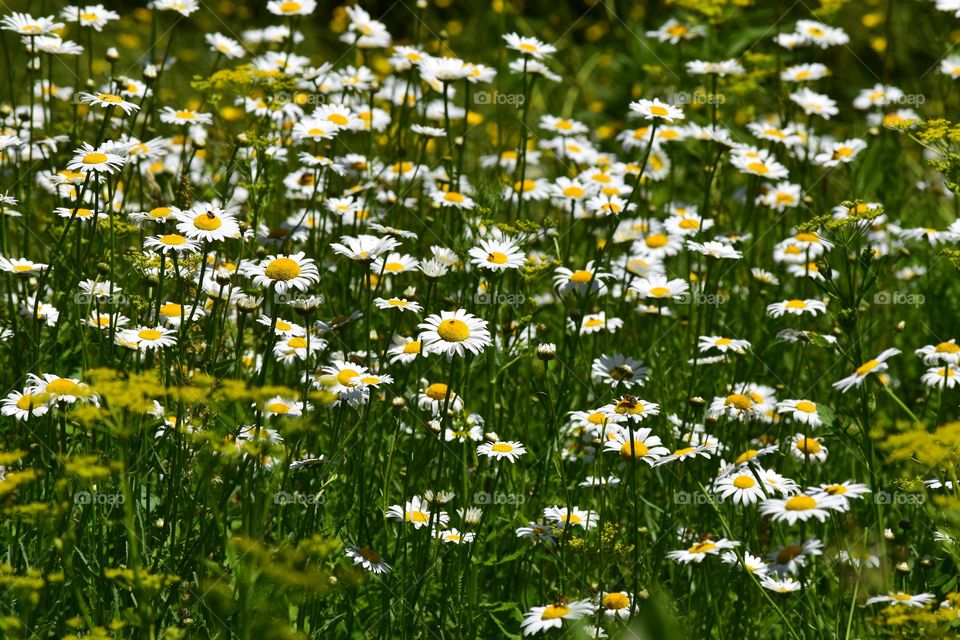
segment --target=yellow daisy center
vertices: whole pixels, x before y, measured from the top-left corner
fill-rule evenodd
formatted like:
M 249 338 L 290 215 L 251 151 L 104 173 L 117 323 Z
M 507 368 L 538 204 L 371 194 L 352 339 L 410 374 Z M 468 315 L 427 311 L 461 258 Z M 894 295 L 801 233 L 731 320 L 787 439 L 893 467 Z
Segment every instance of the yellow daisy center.
M 616 593 L 610 593 L 603 597 L 603 602 L 602 600 L 604 608 L 615 610 L 623 609 L 629 606 L 629 598 L 623 593 L 618 592 Z
M 466 323 L 460 320 L 454 319 L 449 319 L 442 322 L 437 328 L 437 332 L 442 339 L 448 342 L 461 342 L 470 337 L 470 330 Z
M 620 452 L 623 457 L 630 458 L 641 458 L 647 455 L 649 451 L 648 447 L 640 440 L 633 440 L 624 443 L 621 447 Z
M 193 221 L 196 228 L 206 231 L 212 231 L 221 227 L 222 223 L 221 219 L 214 212 L 210 212 L 197 216 Z
M 280 281 L 288 281 L 293 279 L 300 275 L 301 269 L 297 262 L 289 258 L 276 258 L 269 263 L 264 270 L 264 274 L 270 279 Z
M 815 413 L 817 409 L 815 403 L 808 401 L 800 401 L 795 405 L 796 410 L 801 411 L 807 413 Z
M 572 610 L 570 608 L 564 605 L 558 605 L 554 604 L 546 607 L 541 615 L 541 620 L 550 620 L 562 618 L 569 614 Z
M 810 496 L 800 495 L 799 496 L 795 496 L 787 500 L 785 504 L 785 508 L 790 511 L 806 511 L 816 508 L 817 504 L 816 500 Z
M 108 159 L 105 154 L 97 152 L 93 152 L 85 155 L 82 160 L 83 163 L 93 165 L 105 163 Z
M 752 400 L 748 396 L 741 394 L 731 394 L 724 401 L 724 405 L 728 406 L 732 405 L 741 411 L 746 411 L 752 409 L 754 404 Z
M 856 369 L 856 374 L 859 376 L 864 376 L 868 374 L 881 363 L 873 358 Z
M 660 248 L 664 246 L 668 243 L 668 237 L 664 234 L 655 233 L 657 234 L 652 234 L 645 239 L 646 245 L 651 248 Z
M 182 305 L 175 303 L 166 303 L 160 307 L 160 314 L 166 317 L 180 317 L 182 313 Z
M 797 441 L 796 448 L 803 453 L 813 455 L 819 453 L 821 450 L 821 446 L 817 440 L 812 438 L 804 438 Z
M 733 485 L 737 488 L 742 490 L 751 488 L 755 486 L 755 480 L 749 476 L 745 475 L 740 475 L 733 481 Z
M 145 329 L 139 331 L 137 335 L 140 339 L 145 340 L 151 341 L 156 340 L 162 337 L 162 332 L 158 330 L 154 329 Z
M 48 383 L 45 388 L 46 392 L 56 395 L 73 395 L 78 389 L 79 385 L 71 380 L 63 378 L 59 378 Z
M 430 398 L 437 401 L 446 399 L 448 389 L 447 385 L 442 383 L 433 383 L 427 387 L 425 394 Z

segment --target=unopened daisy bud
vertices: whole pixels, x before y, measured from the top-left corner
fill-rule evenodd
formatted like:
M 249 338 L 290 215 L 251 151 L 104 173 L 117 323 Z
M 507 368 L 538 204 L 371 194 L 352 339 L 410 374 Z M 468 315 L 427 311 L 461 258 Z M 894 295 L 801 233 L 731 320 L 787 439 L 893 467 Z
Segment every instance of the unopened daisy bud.
M 458 509 L 457 511 L 464 522 L 469 525 L 477 525 L 480 521 L 483 513 L 481 508 L 476 507 L 471 507 L 464 509 Z
M 206 146 L 206 140 L 201 138 L 202 139 L 193 139 L 193 147 L 198 150 L 203 150 Z
M 102 275 L 109 275 L 111 270 L 109 264 L 103 262 L 99 262 L 96 266 L 98 272 Z
M 442 426 L 440 421 L 433 419 L 427 422 L 428 428 L 432 431 L 438 433 L 440 432 Z
M 156 522 L 155 520 L 154 526 L 158 529 L 163 529 L 165 525 L 165 520 L 162 518 L 157 518 Z
M 902 320 L 898 322 L 896 326 L 896 331 L 901 334 L 904 330 L 906 325 L 905 321 Z
M 454 140 L 454 145 L 457 146 L 463 146 L 464 142 L 464 140 L 461 136 L 457 136 Z
M 8 104 L 0 105 L 0 116 L 5 118 L 10 116 L 13 111 L 12 107 Z
M 412 298 L 415 295 L 416 291 L 416 287 L 414 286 L 408 286 L 403 292 L 403 296 L 408 298 Z
M 153 64 L 149 64 L 144 68 L 143 75 L 144 79 L 148 82 L 156 79 L 158 75 L 158 70 L 157 66 Z
M 883 532 L 883 537 L 888 540 L 893 540 L 895 536 L 894 532 L 889 528 L 885 528 Z
M 537 357 L 543 361 L 550 361 L 556 358 L 556 345 L 553 343 L 543 343 L 537 346 Z
M 239 297 L 235 303 L 239 312 L 244 313 L 251 313 L 256 310 L 260 303 L 261 299 L 253 296 L 245 295 Z
M 421 10 L 427 9 L 428 5 L 428 4 L 427 0 L 417 0 L 416 7 Z
M 392 399 L 391 404 L 392 408 L 398 411 L 404 409 L 406 406 L 406 401 L 403 397 L 397 396 Z
M 96 83 L 92 78 L 88 78 L 85 83 L 86 88 L 92 90 L 96 88 Z
M 902 574 L 906 574 L 910 573 L 910 569 L 909 565 L 905 562 L 900 562 L 895 567 L 897 572 Z
M 880 134 L 880 130 L 878 127 L 874 126 L 869 128 L 868 129 L 868 134 L 871 136 L 875 137 L 879 135 Z
M 805 204 L 812 204 L 814 201 L 811 195 L 804 195 L 802 199 Z
M 322 298 L 314 296 L 299 298 L 292 300 L 289 304 L 298 315 L 307 316 L 313 313 L 322 302 Z
M 246 133 L 239 133 L 235 139 L 236 143 L 240 146 L 245 146 L 249 144 L 249 139 Z
M 494 432 L 488 432 L 484 434 L 484 438 L 489 441 L 492 442 L 498 442 L 500 439 L 498 435 Z
M 930 556 L 926 555 L 919 560 L 919 562 L 923 567 L 927 568 L 931 566 L 932 566 L 932 560 Z
M 231 274 L 227 272 L 222 272 L 218 271 L 215 275 L 214 278 L 217 283 L 221 285 L 226 285 L 230 283 L 231 278 Z
M 700 407 L 705 405 L 705 399 L 699 396 L 695 396 L 688 399 L 688 404 L 692 407 Z
M 105 54 L 105 58 L 110 62 L 114 62 L 118 61 L 120 56 L 118 51 L 115 47 L 111 47 L 106 50 Z
M 424 495 L 425 499 L 429 502 L 435 502 L 441 504 L 445 504 L 451 502 L 456 494 L 450 491 L 440 491 L 435 494 L 432 490 L 427 490 Z

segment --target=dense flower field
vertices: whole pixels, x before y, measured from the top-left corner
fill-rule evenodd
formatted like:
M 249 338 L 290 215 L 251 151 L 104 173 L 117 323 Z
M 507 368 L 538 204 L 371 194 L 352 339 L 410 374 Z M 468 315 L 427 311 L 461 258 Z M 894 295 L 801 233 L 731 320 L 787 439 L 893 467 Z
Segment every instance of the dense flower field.
M 644 638 L 841 639 L 955 637 L 960 633 L 960 343 L 960 126 L 944 118 L 960 117 L 960 1 L 694 0 L 595 2 L 404 0 L 334 6 L 309 0 L 154 0 L 145 6 L 0 2 L 0 383 L 0 636 L 7 638 Z

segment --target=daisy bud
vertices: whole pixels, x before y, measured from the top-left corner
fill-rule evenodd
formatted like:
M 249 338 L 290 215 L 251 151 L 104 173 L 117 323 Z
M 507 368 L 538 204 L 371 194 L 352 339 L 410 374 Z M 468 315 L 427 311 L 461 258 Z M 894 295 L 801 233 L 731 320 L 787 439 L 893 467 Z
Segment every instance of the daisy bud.
M 896 326 L 896 330 L 898 333 L 902 333 L 904 331 L 905 327 L 905 321 L 902 320 L 898 322 Z
M 924 555 L 919 561 L 922 567 L 928 568 L 933 565 L 932 564 L 932 560 L 929 555 Z
M 245 146 L 249 144 L 249 140 L 248 136 L 244 133 L 239 133 L 235 139 L 236 143 L 240 146 Z
M 294 299 L 289 303 L 296 313 L 303 316 L 307 316 L 313 313 L 322 301 L 322 298 L 314 296 Z
M 90 78 L 88 78 L 85 83 L 86 88 L 92 90 L 96 88 L 96 84 L 94 80 Z
M 109 47 L 105 53 L 106 59 L 111 62 L 115 62 L 119 60 L 120 55 L 117 49 L 113 47 Z
M 440 421 L 434 419 L 427 422 L 427 425 L 430 430 L 434 432 L 439 433 L 441 429 L 441 425 Z
M 425 9 L 429 6 L 427 0 L 417 0 L 416 7 L 421 10 Z
M 215 279 L 218 284 L 225 285 L 229 284 L 231 279 L 231 274 L 224 272 L 217 272 L 215 275 Z
M 883 537 L 888 540 L 893 540 L 895 536 L 894 532 L 889 528 L 885 528 L 883 532 Z
M 156 79 L 158 75 L 158 70 L 155 64 L 150 64 L 145 67 L 143 72 L 143 76 L 145 81 L 149 82 Z
M 688 404 L 692 407 L 701 407 L 706 404 L 704 398 L 697 396 L 688 399 Z
M 236 305 L 239 312 L 244 313 L 251 313 L 257 309 L 261 301 L 260 299 L 252 296 L 245 296 L 247 295 L 239 297 L 236 301 Z
M 491 442 L 498 442 L 500 439 L 498 435 L 494 432 L 488 432 L 484 434 L 485 439 L 486 439 Z
M 874 126 L 868 129 L 868 134 L 871 136 L 875 137 L 879 135 L 880 134 L 880 130 L 878 127 Z
M 537 357 L 543 361 L 550 361 L 556 358 L 556 345 L 553 343 L 544 343 L 537 346 Z
M 903 574 L 910 574 L 910 569 L 909 565 L 905 562 L 900 562 L 895 567 L 897 572 Z
M 9 117 L 13 111 L 12 108 L 9 104 L 0 105 L 0 115 L 4 118 Z
M 461 136 L 457 136 L 454 140 L 454 145 L 457 146 L 463 146 L 464 142 L 463 138 Z
M 406 401 L 403 397 L 397 396 L 392 399 L 391 404 L 393 409 L 398 411 L 404 409 L 406 406 Z
M 109 275 L 111 271 L 109 264 L 101 262 L 96 265 L 97 271 L 102 275 Z

